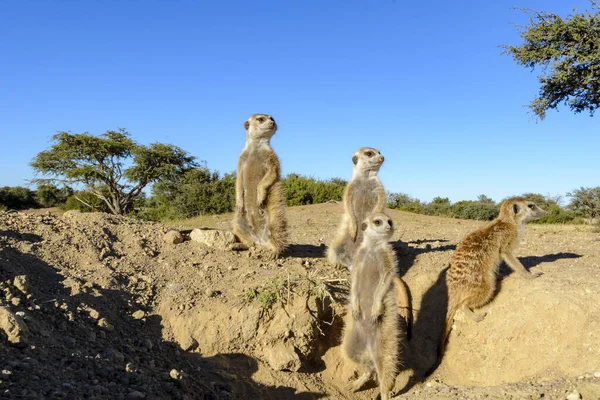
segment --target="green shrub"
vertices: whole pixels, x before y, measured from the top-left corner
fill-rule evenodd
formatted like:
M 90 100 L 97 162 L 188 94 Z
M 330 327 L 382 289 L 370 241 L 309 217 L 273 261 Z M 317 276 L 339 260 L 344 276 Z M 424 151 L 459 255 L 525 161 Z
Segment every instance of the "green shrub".
M 79 191 L 68 197 L 63 207 L 66 210 L 77 210 L 83 212 L 111 212 L 105 202 L 90 192 L 84 191 Z
M 456 218 L 482 220 L 492 220 L 498 216 L 499 212 L 499 206 L 492 202 L 486 201 L 460 201 L 455 203 L 451 207 L 451 216 Z
M 31 208 L 40 208 L 35 198 L 35 192 L 27 188 L 18 186 L 14 187 L 7 187 L 9 186 L 0 188 L 0 205 L 4 206 L 7 209 L 12 209 L 19 210 Z
M 179 176 L 170 179 L 157 182 L 152 189 L 152 195 L 138 213 L 141 218 L 155 221 L 188 218 L 200 215 L 218 214 L 233 211 L 235 204 L 235 173 L 230 173 L 220 177 L 218 172 L 211 172 L 205 167 L 191 169 Z
M 286 205 L 293 206 L 313 204 L 324 203 L 330 201 L 341 201 L 345 187 L 347 182 L 341 179 L 337 178 L 329 180 L 316 180 L 310 177 L 306 177 L 296 174 L 288 174 L 282 181 L 286 197 Z
M 69 187 L 59 188 L 57 186 L 50 184 L 37 185 L 38 186 L 35 192 L 35 198 L 38 204 L 42 207 L 52 207 L 61 206 L 65 204 L 68 198 L 74 194 L 73 190 Z

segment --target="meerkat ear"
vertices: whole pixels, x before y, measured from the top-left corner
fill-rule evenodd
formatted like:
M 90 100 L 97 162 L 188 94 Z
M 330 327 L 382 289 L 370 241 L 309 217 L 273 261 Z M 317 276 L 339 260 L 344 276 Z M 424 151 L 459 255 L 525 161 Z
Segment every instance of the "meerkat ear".
M 358 156 L 356 155 L 355 154 L 352 158 L 353 164 L 356 165 L 358 161 Z
M 519 206 L 516 204 L 513 205 L 513 210 L 514 214 L 517 214 L 519 211 Z
M 244 123 L 244 126 L 247 131 L 249 127 L 249 122 L 247 119 Z
M 363 232 L 364 231 L 366 230 L 368 225 L 366 224 L 368 223 L 364 222 L 361 224 L 361 228 Z

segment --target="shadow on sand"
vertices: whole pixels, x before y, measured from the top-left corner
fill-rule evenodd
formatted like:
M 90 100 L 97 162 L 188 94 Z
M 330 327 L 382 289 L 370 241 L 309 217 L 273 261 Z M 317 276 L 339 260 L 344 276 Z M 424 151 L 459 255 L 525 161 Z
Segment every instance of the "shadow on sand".
M 19 305 L 9 305 L 12 312 L 23 311 L 30 332 L 29 339 L 30 346 L 23 348 L 0 345 L 0 360 L 5 360 L 8 365 L 20 365 L 27 359 L 27 369 L 13 368 L 13 379 L 3 382 L 2 393 L 10 398 L 29 393 L 36 398 L 124 398 L 134 391 L 145 393 L 147 398 L 162 399 L 316 399 L 327 396 L 323 393 L 299 392 L 293 387 L 264 385 L 253 380 L 252 376 L 259 368 L 259 361 L 245 354 L 221 354 L 206 358 L 196 353 L 183 351 L 176 343 L 163 338 L 162 317 L 152 314 L 141 320 L 134 319 L 130 314 L 136 308 L 144 310 L 144 302 L 133 293 L 119 288 L 127 288 L 129 276 L 115 273 L 115 282 L 109 289 L 95 285 L 86 287 L 82 279 L 78 290 L 73 291 L 74 274 L 63 276 L 59 270 L 32 254 L 21 252 L 7 243 L 6 238 L 35 243 L 43 238 L 2 230 L 0 238 L 0 282 L 12 282 L 16 275 L 26 275 L 30 280 L 29 297 Z M 85 310 L 94 309 L 115 327 L 110 331 L 100 329 L 97 322 Z M 173 368 L 182 374 L 182 380 L 168 378 Z M 37 305 L 42 308 L 38 311 L 29 310 Z M 65 286 L 65 279 L 69 279 L 69 287 Z

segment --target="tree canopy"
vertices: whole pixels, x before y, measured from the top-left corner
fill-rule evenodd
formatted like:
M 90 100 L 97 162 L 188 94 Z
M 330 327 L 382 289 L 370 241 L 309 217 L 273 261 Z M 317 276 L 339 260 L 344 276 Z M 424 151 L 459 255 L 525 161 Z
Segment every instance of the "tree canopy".
M 541 67 L 542 73 L 538 77 L 540 88 L 538 96 L 528 106 L 538 118 L 544 119 L 548 110 L 555 109 L 561 104 L 565 104 L 575 113 L 589 110 L 591 117 L 600 105 L 600 6 L 597 0 L 591 0 L 591 11 L 570 14 L 563 18 L 553 12 L 523 10 L 529 17 L 529 24 L 525 26 L 517 26 L 524 43 L 518 46 L 503 45 L 505 55 L 510 54 L 518 64 L 530 68 Z
M 52 137 L 52 145 L 50 149 L 40 152 L 30 164 L 36 172 L 42 174 L 44 178 L 34 179 L 37 183 L 60 182 L 71 185 L 83 185 L 84 189 L 103 201 L 113 214 L 122 214 L 131 211 L 135 200 L 141 196 L 144 188 L 153 182 L 178 175 L 195 166 L 194 158 L 178 147 L 170 144 L 154 143 L 148 146 L 139 144 L 132 140 L 126 130 L 120 129 L 116 131 L 108 131 L 98 136 L 94 136 L 86 132 L 77 134 L 69 132 L 59 132 Z M 77 197 L 81 203 L 88 205 L 85 199 Z

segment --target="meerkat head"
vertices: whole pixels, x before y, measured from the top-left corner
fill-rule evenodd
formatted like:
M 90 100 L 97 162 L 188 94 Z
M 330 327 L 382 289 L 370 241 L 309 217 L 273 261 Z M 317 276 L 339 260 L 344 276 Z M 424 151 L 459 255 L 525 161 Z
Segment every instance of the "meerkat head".
M 540 208 L 533 202 L 520 197 L 514 197 L 506 200 L 502 203 L 500 210 L 500 217 L 511 219 L 518 223 L 523 223 L 541 218 L 547 213 Z
M 364 237 L 377 243 L 382 242 L 388 243 L 394 232 L 393 222 L 390 217 L 383 213 L 373 213 L 369 218 L 362 223 L 361 228 L 364 232 Z
M 379 150 L 372 148 L 365 147 L 357 150 L 354 154 L 352 158 L 353 163 L 356 170 L 365 171 L 372 171 L 377 172 L 384 161 L 384 158 L 381 154 Z
M 253 139 L 258 139 L 265 138 L 269 139 L 273 136 L 277 129 L 277 125 L 274 120 L 272 116 L 264 114 L 254 114 L 249 119 L 245 121 L 244 126 L 247 131 L 248 136 Z

